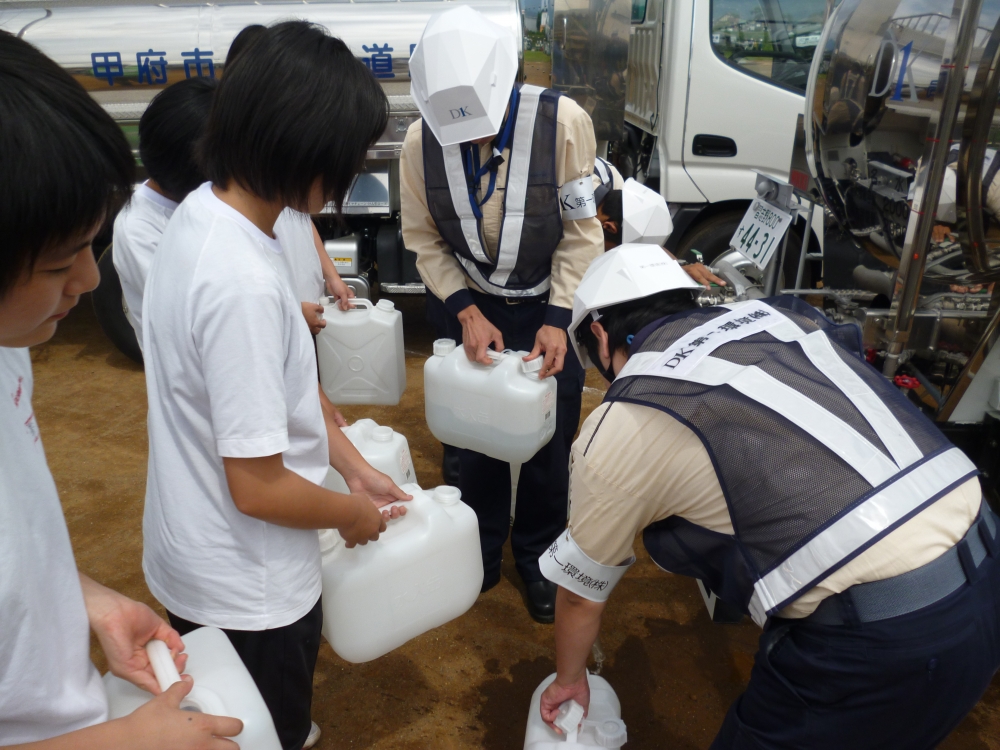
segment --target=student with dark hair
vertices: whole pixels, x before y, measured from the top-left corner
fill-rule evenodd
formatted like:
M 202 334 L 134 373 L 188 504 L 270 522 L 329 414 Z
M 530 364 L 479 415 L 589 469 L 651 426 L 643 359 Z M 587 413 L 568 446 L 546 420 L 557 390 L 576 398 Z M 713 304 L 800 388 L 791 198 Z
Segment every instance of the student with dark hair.
M 179 670 L 186 662 L 179 634 L 146 606 L 99 585 L 77 570 L 55 484 L 48 468 L 32 406 L 33 380 L 28 347 L 48 340 L 82 294 L 95 288 L 99 277 L 90 244 L 108 216 L 127 198 L 133 181 L 134 159 L 118 126 L 69 75 L 29 44 L 0 30 L 0 224 L 5 230 L 0 249 L 0 418 L 0 746 L 51 750 L 235 748 L 234 744 L 220 737 L 238 735 L 243 725 L 235 719 L 189 714 L 178 707 L 193 685 L 189 677 L 161 694 L 143 647 L 152 637 L 168 642 Z M 108 707 L 101 679 L 90 660 L 89 624 L 99 639 L 112 672 L 159 696 L 126 718 L 107 723 Z
M 298 750 L 315 742 L 319 729 L 310 723 L 312 683 L 322 625 L 320 556 L 316 528 L 337 528 L 349 546 L 377 539 L 387 520 L 403 511 L 378 508 L 408 498 L 390 479 L 367 464 L 336 424 L 317 384 L 315 351 L 274 226 L 285 209 L 314 213 L 331 201 L 339 208 L 370 147 L 386 126 L 389 106 L 380 85 L 343 42 L 307 22 L 291 21 L 265 29 L 221 81 L 199 150 L 208 182 L 189 195 L 173 215 L 151 268 L 143 304 L 150 450 L 144 521 L 144 569 L 148 585 L 182 634 L 202 624 L 224 629 L 260 688 L 286 750 Z M 345 478 L 353 494 L 334 493 L 321 487 L 331 463 Z
M 150 178 L 136 189 L 129 204 L 118 214 L 114 224 L 112 258 L 120 279 L 127 309 L 127 316 L 134 329 L 140 350 L 143 346 L 141 319 L 143 292 L 150 265 L 168 221 L 181 201 L 205 180 L 196 160 L 194 150 L 208 117 L 217 83 L 214 79 L 192 78 L 171 85 L 155 96 L 141 117 L 139 125 L 140 156 Z
M 326 325 L 319 299 L 325 293 L 338 300 L 340 309 L 347 311 L 353 305 L 348 301 L 356 295 L 343 281 L 325 249 L 321 237 L 308 215 L 290 208 L 282 212 L 275 224 L 274 231 L 286 251 L 285 259 L 289 263 L 295 290 L 300 300 L 303 314 L 310 328 L 310 332 L 315 336 Z M 237 57 L 241 56 L 266 29 L 263 25 L 255 24 L 243 28 L 236 36 L 230 46 L 225 63 L 225 70 L 230 70 Z M 336 411 L 337 420 L 346 426 L 341 415 Z
M 266 30 L 265 26 L 258 24 L 253 24 L 247 26 L 240 30 L 234 38 L 231 44 L 224 63 L 224 71 L 229 71 L 236 58 L 254 42 Z

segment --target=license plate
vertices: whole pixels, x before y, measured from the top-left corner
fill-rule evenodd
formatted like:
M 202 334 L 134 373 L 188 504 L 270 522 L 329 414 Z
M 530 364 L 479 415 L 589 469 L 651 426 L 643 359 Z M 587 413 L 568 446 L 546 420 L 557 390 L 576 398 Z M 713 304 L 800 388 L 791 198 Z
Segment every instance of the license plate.
M 759 198 L 755 198 L 742 220 L 731 240 L 731 246 L 763 271 L 780 247 L 780 242 L 792 221 L 791 214 L 766 203 Z

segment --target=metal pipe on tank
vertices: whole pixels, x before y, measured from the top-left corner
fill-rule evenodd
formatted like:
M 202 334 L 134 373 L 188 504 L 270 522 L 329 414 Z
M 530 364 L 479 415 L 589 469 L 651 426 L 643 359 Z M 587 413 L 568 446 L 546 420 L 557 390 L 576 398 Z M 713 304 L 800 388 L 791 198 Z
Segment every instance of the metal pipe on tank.
M 933 138 L 928 139 L 922 158 L 922 168 L 918 172 L 912 209 L 903 249 L 893 303 L 896 313 L 883 371 L 888 378 L 894 376 L 898 368 L 900 355 L 907 341 L 917 303 L 936 210 L 940 197 L 946 162 L 964 87 L 964 72 L 967 68 L 974 39 L 984 0 L 965 0 L 957 24 L 951 23 L 947 47 L 954 49 L 949 61 L 947 54 L 943 57 L 939 79 L 945 81 L 942 106 Z
M 988 38 L 969 96 L 963 123 L 962 141 L 957 166 L 957 197 L 960 240 L 967 265 L 980 274 L 990 271 L 983 217 L 983 168 L 987 144 L 994 117 L 1000 83 L 1000 17 Z

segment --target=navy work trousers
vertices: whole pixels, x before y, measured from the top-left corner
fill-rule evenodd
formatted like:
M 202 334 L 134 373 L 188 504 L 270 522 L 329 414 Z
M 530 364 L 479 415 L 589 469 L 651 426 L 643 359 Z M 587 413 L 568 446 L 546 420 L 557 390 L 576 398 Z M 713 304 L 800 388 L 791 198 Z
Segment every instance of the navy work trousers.
M 976 580 L 935 604 L 911 614 L 856 626 L 826 626 L 774 618 L 762 635 L 747 689 L 732 705 L 710 750 L 885 750 L 928 750 L 937 746 L 978 702 L 1000 664 L 1000 563 L 988 556 L 977 570 Z
M 477 513 L 484 566 L 484 589 L 499 581 L 503 546 L 509 532 L 518 573 L 526 583 L 545 580 L 539 571 L 538 558 L 565 528 L 568 508 L 569 454 L 580 418 L 584 371 L 570 345 L 563 371 L 555 376 L 558 384 L 555 434 L 551 440 L 520 468 L 513 529 L 510 525 L 511 493 L 510 464 L 467 449 L 459 449 L 461 498 Z M 500 330 L 506 349 L 532 351 L 537 331 L 544 323 L 547 302 L 541 298 L 510 305 L 504 298 L 472 292 L 476 305 L 487 319 Z M 439 300 L 428 294 L 428 317 L 438 330 L 444 328 L 461 346 L 463 329 L 456 317 L 450 315 Z

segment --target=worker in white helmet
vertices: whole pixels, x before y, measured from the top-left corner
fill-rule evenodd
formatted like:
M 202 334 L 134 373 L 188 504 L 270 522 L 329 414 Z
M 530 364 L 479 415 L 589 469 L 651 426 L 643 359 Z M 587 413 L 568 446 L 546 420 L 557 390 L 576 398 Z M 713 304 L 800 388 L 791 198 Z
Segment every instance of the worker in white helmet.
M 597 157 L 595 161 L 593 177 L 597 216 L 602 225 L 605 249 L 610 250 L 622 244 L 627 224 L 629 237 L 623 241 L 640 244 L 652 242 L 663 246 L 672 229 L 672 222 L 668 207 L 661 195 L 631 178 L 625 180 L 617 169 L 610 161 Z M 707 288 L 714 284 L 725 287 L 725 282 L 714 274 L 704 264 L 679 261 L 690 277 Z M 676 259 L 672 252 L 665 249 L 668 256 Z
M 596 143 L 591 119 L 575 102 L 551 90 L 515 83 L 518 69 L 517 40 L 513 30 L 493 23 L 470 7 L 461 5 L 431 17 L 410 59 L 412 94 L 424 118 L 409 127 L 402 150 L 400 184 L 404 246 L 417 254 L 417 268 L 428 289 L 429 318 L 436 312 L 452 337 L 463 341 L 468 358 L 488 365 L 487 348 L 531 351 L 527 359 L 545 356 L 540 376 L 558 379 L 555 437 L 521 468 L 514 526 L 510 531 L 510 465 L 468 450 L 459 450 L 459 483 L 464 499 L 478 514 L 487 590 L 500 581 L 502 547 L 510 532 L 517 570 L 526 585 L 528 613 L 539 622 L 553 621 L 555 587 L 538 572 L 538 557 L 566 526 L 569 447 L 578 425 L 584 372 L 567 342 L 573 294 L 589 263 L 603 252 L 603 235 L 596 213 L 592 177 Z
M 556 620 L 557 678 L 541 697 L 541 716 L 552 723 L 564 701 L 590 702 L 585 668 L 609 596 L 632 562 L 637 533 L 658 567 L 702 580 L 720 599 L 750 615 L 764 630 L 748 687 L 731 707 L 712 749 L 934 748 L 982 696 L 1000 662 L 1000 521 L 985 503 L 973 463 L 864 359 L 856 326 L 835 326 L 813 307 L 789 295 L 701 309 L 693 299 L 694 283 L 656 246 L 624 245 L 596 260 L 577 289 L 570 335 L 574 346 L 612 382 L 604 403 L 587 419 L 572 450 L 570 525 L 540 560 L 542 573 L 559 585 Z

